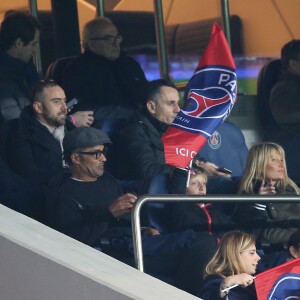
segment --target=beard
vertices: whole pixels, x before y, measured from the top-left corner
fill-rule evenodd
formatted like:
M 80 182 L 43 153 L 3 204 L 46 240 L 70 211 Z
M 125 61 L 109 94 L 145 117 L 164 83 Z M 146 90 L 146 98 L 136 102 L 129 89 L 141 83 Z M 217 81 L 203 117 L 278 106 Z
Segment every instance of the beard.
M 55 128 L 60 126 L 65 125 L 66 119 L 66 112 L 63 112 L 63 111 L 55 115 L 48 113 L 50 112 L 45 111 L 44 118 L 47 123 L 50 127 L 55 127 Z

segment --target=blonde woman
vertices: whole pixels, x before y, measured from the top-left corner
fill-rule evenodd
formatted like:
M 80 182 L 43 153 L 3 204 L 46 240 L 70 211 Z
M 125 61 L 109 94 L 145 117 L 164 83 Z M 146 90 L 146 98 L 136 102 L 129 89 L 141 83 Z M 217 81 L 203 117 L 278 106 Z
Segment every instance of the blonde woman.
M 217 300 L 221 299 L 240 300 L 256 300 L 257 298 L 254 283 L 254 276 L 260 257 L 256 252 L 255 239 L 253 235 L 247 233 L 236 231 L 232 231 L 225 234 L 222 239 L 216 253 L 206 267 L 204 276 L 205 280 L 204 284 L 199 294 L 199 296 L 205 300 Z M 232 286 L 237 285 L 236 288 Z M 228 288 L 233 287 L 232 290 Z
M 250 150 L 247 159 L 245 171 L 240 184 L 239 193 L 244 194 L 276 196 L 279 195 L 299 195 L 299 187 L 288 177 L 285 159 L 285 154 L 283 148 L 278 144 L 269 142 L 265 142 L 254 145 Z M 235 215 L 238 222 L 248 223 L 248 225 L 254 224 L 266 227 L 261 233 L 263 239 L 273 243 L 287 242 L 289 238 L 300 224 L 300 203 L 284 203 L 264 204 L 256 203 L 254 204 L 239 204 Z

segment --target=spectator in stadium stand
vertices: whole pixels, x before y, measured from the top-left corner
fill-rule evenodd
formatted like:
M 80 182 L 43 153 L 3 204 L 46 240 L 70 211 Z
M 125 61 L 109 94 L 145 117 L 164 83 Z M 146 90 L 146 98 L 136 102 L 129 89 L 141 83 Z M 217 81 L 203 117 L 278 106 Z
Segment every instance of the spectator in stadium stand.
M 36 68 L 32 62 L 32 58 L 36 50 L 36 46 L 39 42 L 40 30 L 40 23 L 35 17 L 25 12 L 17 11 L 8 11 L 5 16 L 0 28 L 0 117 L 3 124 L 6 120 L 18 118 L 23 108 L 30 105 L 30 93 L 32 88 L 39 78 Z M 77 126 L 88 126 L 92 112 L 78 112 L 71 115 L 71 120 Z
M 113 177 L 105 171 L 106 154 L 107 146 L 111 142 L 108 136 L 100 130 L 93 128 L 87 127 L 83 128 L 77 128 L 67 133 L 63 141 L 64 157 L 70 166 L 71 173 L 63 173 L 53 179 L 50 184 L 49 203 L 48 208 L 49 224 L 57 230 L 124 262 L 133 265 L 133 253 L 130 212 L 137 197 L 130 193 L 122 194 L 121 188 Z M 207 233 L 196 233 L 191 230 L 176 233 L 162 234 L 152 228 L 147 228 L 143 234 L 143 244 L 144 266 L 147 273 L 158 274 L 174 278 L 176 286 L 190 292 L 194 292 L 202 281 L 201 277 L 205 266 L 214 253 L 217 244 L 215 239 Z
M 205 279 L 205 282 L 198 296 L 206 300 L 219 300 L 223 299 L 238 300 L 257 300 L 256 292 L 254 284 L 254 276 L 260 257 L 256 252 L 255 237 L 247 233 L 233 231 L 225 234 L 221 240 L 220 244 L 216 253 L 206 267 L 204 275 Z M 234 287 L 229 290 L 230 287 Z
M 241 180 L 239 188 L 239 193 L 245 195 L 287 196 L 299 195 L 299 187 L 288 177 L 285 159 L 285 152 L 281 146 L 275 143 L 267 142 L 263 142 L 252 146 L 247 157 L 245 172 Z M 234 219 L 240 224 L 254 230 L 261 240 L 271 243 L 286 243 L 294 232 L 299 228 L 300 216 L 300 203 L 285 203 L 238 203 Z
M 292 40 L 283 46 L 281 50 L 281 73 L 278 81 L 272 89 L 270 97 L 270 108 L 275 119 L 282 130 L 279 134 L 277 138 L 279 141 L 282 139 L 300 132 L 300 60 L 300 40 Z
M 111 20 L 105 17 L 98 17 L 85 24 L 82 36 L 82 45 L 85 51 L 68 64 L 64 72 L 62 84 L 65 90 L 68 99 L 75 97 L 80 101 L 76 109 L 81 110 L 93 110 L 95 114 L 95 119 L 99 122 L 106 117 L 127 117 L 131 114 L 133 109 L 139 106 L 143 93 L 147 81 L 145 75 L 138 62 L 121 51 L 120 45 L 123 39 L 118 30 Z
M 42 80 L 37 83 L 34 88 L 32 98 L 32 104 L 24 108 L 17 122 L 14 135 L 9 140 L 6 146 L 7 163 L 13 171 L 24 177 L 35 180 L 41 183 L 46 184 L 55 173 L 63 168 L 62 149 L 62 142 L 66 129 L 65 123 L 67 114 L 66 97 L 62 88 L 53 81 L 46 81 Z

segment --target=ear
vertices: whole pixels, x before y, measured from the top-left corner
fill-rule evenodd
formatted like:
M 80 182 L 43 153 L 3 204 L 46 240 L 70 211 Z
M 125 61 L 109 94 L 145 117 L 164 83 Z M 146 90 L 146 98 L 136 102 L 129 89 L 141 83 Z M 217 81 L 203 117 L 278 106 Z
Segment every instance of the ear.
M 14 43 L 14 46 L 17 48 L 23 46 L 24 44 L 23 40 L 21 38 L 17 38 Z
M 291 70 L 295 70 L 297 67 L 296 62 L 297 64 L 296 60 L 292 59 L 290 59 L 288 63 L 290 71 Z
M 80 164 L 80 158 L 78 154 L 79 153 L 72 153 L 70 159 L 71 157 L 71 160 L 73 164 L 78 164 L 76 165 Z
M 92 40 L 88 40 L 87 43 L 88 49 L 92 51 L 96 48 L 94 46 L 95 44 L 93 40 Z
M 33 104 L 33 108 L 36 113 L 41 114 L 43 113 L 43 110 L 42 103 L 35 101 Z
M 156 112 L 156 103 L 154 101 L 150 100 L 148 100 L 147 103 L 147 107 L 148 111 L 152 114 L 155 114 Z
M 292 257 L 294 258 L 298 258 L 297 252 L 294 246 L 290 246 L 289 249 L 289 251 Z

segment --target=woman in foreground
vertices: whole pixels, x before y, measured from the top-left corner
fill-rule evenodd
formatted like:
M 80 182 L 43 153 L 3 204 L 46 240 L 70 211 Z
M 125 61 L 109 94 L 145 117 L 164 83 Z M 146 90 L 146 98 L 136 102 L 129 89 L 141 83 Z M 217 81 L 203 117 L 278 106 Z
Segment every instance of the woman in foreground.
M 216 253 L 207 266 L 204 274 L 205 282 L 198 296 L 206 300 L 218 300 L 222 299 L 239 300 L 257 300 L 257 298 L 254 283 L 254 276 L 260 257 L 256 252 L 255 239 L 253 235 L 237 231 L 232 231 L 225 234 L 222 239 Z

